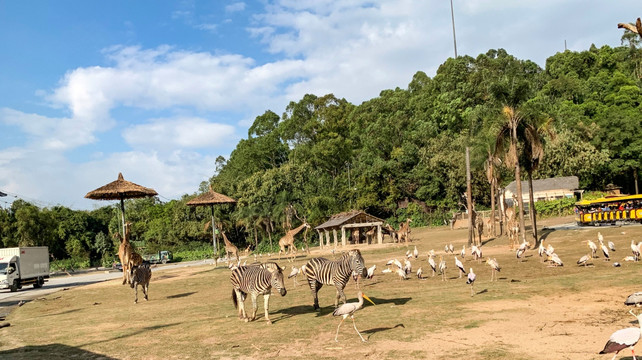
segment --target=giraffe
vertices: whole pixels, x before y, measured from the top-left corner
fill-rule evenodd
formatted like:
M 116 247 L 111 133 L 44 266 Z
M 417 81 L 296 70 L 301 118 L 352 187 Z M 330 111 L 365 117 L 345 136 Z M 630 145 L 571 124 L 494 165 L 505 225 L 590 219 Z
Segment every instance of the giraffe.
M 225 233 L 225 231 L 221 231 L 225 246 L 226 255 L 228 266 L 230 259 L 231 255 L 235 255 L 236 257 L 237 262 L 240 262 L 239 251 L 237 247 L 229 241 Z
M 119 233 L 115 236 L 120 238 L 120 243 L 118 253 L 119 258 L 122 266 L 123 272 L 123 285 L 130 281 L 130 270 L 132 266 L 139 266 L 142 262 L 142 257 L 134 251 L 129 240 L 130 236 L 131 223 L 126 223 L 124 226 L 124 235 L 122 238 Z
M 401 223 L 400 226 L 399 230 L 397 232 L 397 237 L 400 244 L 402 240 L 405 241 L 407 247 L 409 239 L 409 237 L 410 230 L 409 223 L 413 221 L 411 220 L 413 219 L 407 218 L 405 222 Z
M 293 258 L 288 260 L 292 262 L 296 251 L 296 247 L 294 244 L 294 236 L 298 233 L 304 228 L 309 229 L 310 225 L 304 221 L 300 226 L 294 229 L 289 230 L 279 241 L 279 248 L 280 246 L 279 255 L 279 261 L 282 253 L 285 254 L 286 252 L 286 246 Z
M 373 227 L 365 233 L 366 237 L 366 241 L 369 245 L 374 239 L 376 227 Z

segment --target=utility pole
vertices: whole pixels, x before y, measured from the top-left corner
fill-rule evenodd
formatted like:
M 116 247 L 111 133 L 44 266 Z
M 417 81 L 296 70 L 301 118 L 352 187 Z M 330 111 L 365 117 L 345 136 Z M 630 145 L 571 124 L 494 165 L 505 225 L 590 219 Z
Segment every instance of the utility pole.
M 451 10 L 451 16 L 453 32 L 454 45 L 454 49 L 455 57 L 456 59 L 458 57 L 457 52 L 456 38 L 455 29 L 454 15 L 453 2 L 454 1 L 450 0 Z

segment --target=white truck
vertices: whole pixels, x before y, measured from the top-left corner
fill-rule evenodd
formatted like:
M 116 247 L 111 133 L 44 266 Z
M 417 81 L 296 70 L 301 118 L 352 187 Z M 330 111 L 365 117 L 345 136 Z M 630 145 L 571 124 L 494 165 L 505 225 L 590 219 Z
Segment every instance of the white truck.
M 0 249 L 0 289 L 9 289 L 14 292 L 26 285 L 32 284 L 34 288 L 40 288 L 49 277 L 49 255 L 47 246 L 41 247 L 26 247 L 4 248 Z

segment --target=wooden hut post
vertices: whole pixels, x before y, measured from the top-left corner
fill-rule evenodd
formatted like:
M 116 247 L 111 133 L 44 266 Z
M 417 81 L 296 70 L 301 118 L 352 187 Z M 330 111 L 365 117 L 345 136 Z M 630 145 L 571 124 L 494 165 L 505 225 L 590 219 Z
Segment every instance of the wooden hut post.
M 378 244 L 382 244 L 383 238 L 381 224 L 377 225 L 377 238 Z
M 325 234 L 326 242 L 326 246 L 329 246 L 330 244 L 330 238 L 329 231 L 326 229 L 324 230 Z
M 347 245 L 346 244 L 346 233 L 345 226 L 342 226 L 341 229 L 341 241 L 343 246 Z
M 320 246 L 320 248 L 323 249 L 324 247 L 324 242 L 323 244 L 324 239 L 322 234 L 320 230 L 317 230 L 319 236 L 320 242 L 319 240 Z
M 337 230 L 336 228 L 333 229 L 333 232 L 334 244 L 336 248 L 338 244 Z

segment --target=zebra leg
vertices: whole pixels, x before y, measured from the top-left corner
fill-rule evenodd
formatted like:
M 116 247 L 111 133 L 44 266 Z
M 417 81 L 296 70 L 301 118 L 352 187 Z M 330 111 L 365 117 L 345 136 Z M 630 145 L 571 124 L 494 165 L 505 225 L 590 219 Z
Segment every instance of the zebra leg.
M 147 302 L 148 300 L 148 288 L 149 284 L 148 283 L 143 286 L 144 298 Z
M 244 306 L 244 302 L 245 298 L 243 296 L 241 291 L 236 289 L 235 288 L 235 292 L 237 300 L 238 312 L 238 316 L 240 320 L 246 319 L 246 314 Z
M 322 286 L 319 282 L 313 279 L 308 278 L 308 282 L 312 293 L 314 304 L 313 302 L 314 310 L 320 310 L 320 308 L 318 300 L 318 292 Z
M 339 300 L 341 300 L 345 305 L 346 301 L 346 297 L 341 286 L 342 285 L 336 285 L 337 295 L 336 293 L 335 305 L 335 309 L 336 307 L 337 309 Z
M 249 321 L 254 321 L 256 317 L 257 309 L 257 302 L 258 294 L 253 292 L 251 294 L 252 305 L 253 307 L 252 311 L 252 315 Z M 247 317 L 246 319 L 246 323 L 248 321 Z
M 268 324 L 272 324 L 271 320 L 269 318 L 269 300 L 270 294 L 265 294 L 264 296 L 263 294 L 264 300 L 264 305 L 265 317 L 267 321 Z
M 138 299 L 138 284 L 134 284 L 135 294 L 135 301 L 133 302 L 137 303 Z

